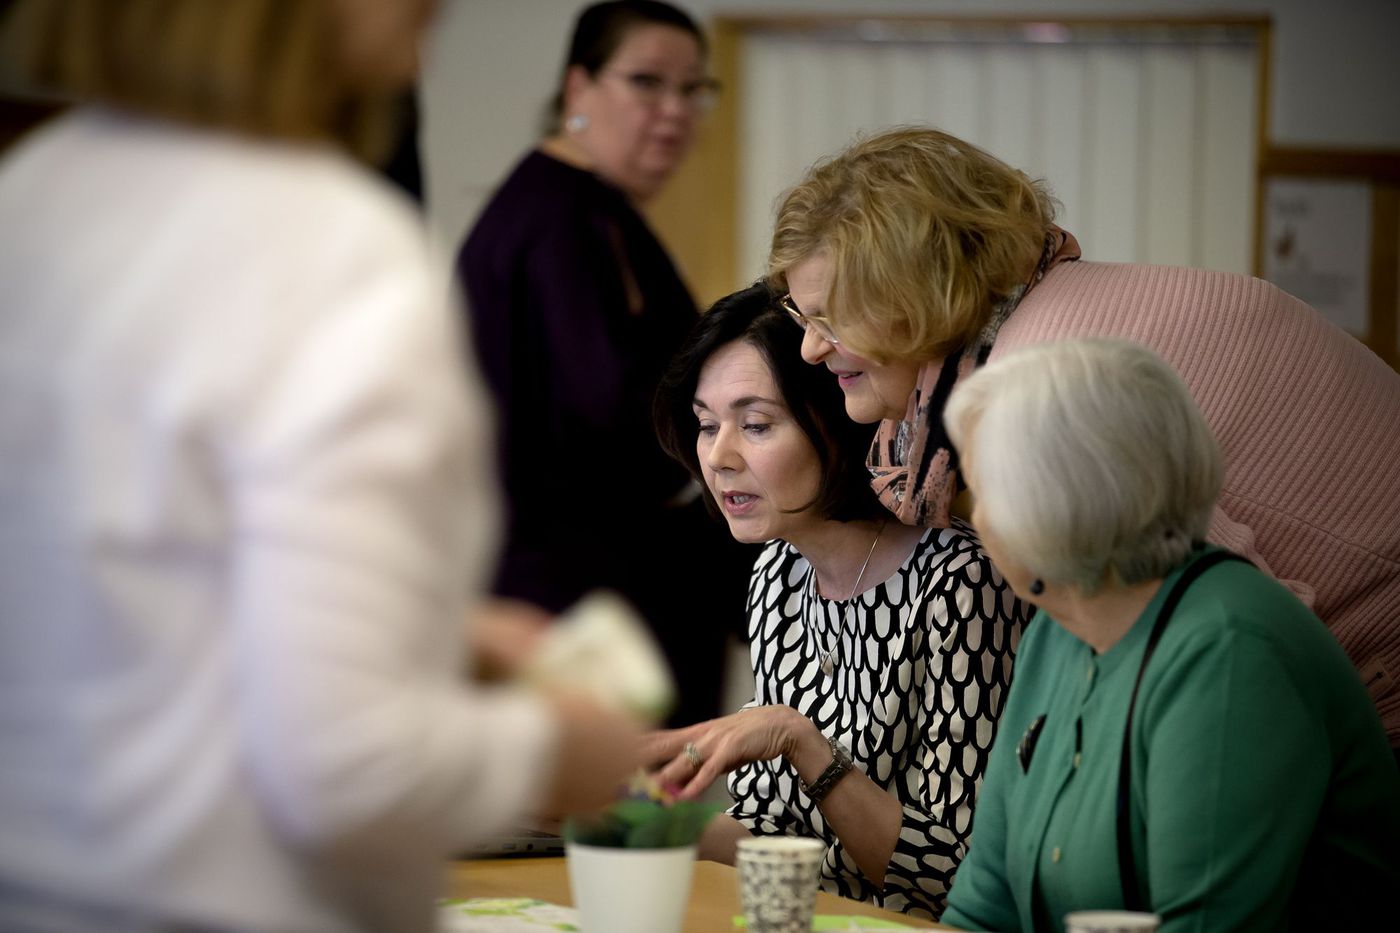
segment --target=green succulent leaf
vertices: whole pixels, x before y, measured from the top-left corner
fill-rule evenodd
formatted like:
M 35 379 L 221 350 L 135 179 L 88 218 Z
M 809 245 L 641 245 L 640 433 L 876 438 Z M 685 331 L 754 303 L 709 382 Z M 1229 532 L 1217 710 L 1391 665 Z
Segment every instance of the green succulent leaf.
M 608 814 L 631 827 L 641 826 L 661 818 L 665 809 L 661 804 L 653 801 L 629 800 L 622 800 L 612 805 L 608 810 Z
M 668 806 L 653 801 L 623 800 L 614 804 L 600 814 L 571 819 L 566 822 L 564 835 L 568 841 L 585 845 L 620 848 L 670 848 L 694 845 L 714 815 L 722 809 L 720 805 L 690 801 L 681 801 Z

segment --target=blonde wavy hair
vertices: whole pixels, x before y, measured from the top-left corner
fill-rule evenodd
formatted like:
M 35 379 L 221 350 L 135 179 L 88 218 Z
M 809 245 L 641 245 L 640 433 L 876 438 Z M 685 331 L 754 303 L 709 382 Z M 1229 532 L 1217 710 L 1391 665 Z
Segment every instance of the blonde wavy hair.
M 363 87 L 345 66 L 341 26 L 331 11 L 332 0 L 17 0 L 0 25 L 0 79 L 13 88 L 71 100 L 99 102 L 178 121 L 234 130 L 257 136 L 299 140 L 330 140 L 371 163 L 386 157 L 397 125 L 395 95 Z
M 842 343 L 878 364 L 898 360 L 925 362 L 939 359 L 969 342 L 983 327 L 995 303 L 1031 275 L 1056 212 L 1046 187 L 981 149 L 947 133 L 927 127 L 901 127 L 857 142 L 841 154 L 819 163 L 781 200 L 768 261 L 768 282 L 780 292 L 787 289 L 786 271 L 822 253 L 831 260 L 831 278 L 826 313 Z

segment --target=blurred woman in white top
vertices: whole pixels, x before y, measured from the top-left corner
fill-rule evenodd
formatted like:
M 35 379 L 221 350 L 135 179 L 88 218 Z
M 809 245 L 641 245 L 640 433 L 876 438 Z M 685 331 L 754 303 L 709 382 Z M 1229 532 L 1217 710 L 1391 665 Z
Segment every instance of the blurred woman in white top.
M 0 162 L 0 655 L 0 928 L 8 930 L 405 930 L 430 928 L 443 858 L 537 805 L 560 810 L 598 802 L 637 758 L 631 725 L 584 703 L 467 686 L 461 619 L 479 595 L 498 529 L 479 388 L 465 384 L 449 291 L 412 210 L 356 161 L 383 151 L 391 131 L 383 105 L 415 75 L 418 43 L 433 3 L 360 0 L 20 0 L 4 22 L 4 60 L 24 82 L 86 102 L 23 141 Z

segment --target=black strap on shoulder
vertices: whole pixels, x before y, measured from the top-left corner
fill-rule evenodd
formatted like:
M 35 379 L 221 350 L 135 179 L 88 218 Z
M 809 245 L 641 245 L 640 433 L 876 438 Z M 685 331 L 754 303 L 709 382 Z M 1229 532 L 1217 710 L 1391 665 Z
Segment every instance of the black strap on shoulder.
M 1214 551 L 1195 560 L 1178 578 L 1164 600 L 1153 624 L 1131 694 L 1121 749 L 1116 811 L 1117 849 L 1123 900 L 1126 910 L 1140 911 L 1145 909 L 1138 884 L 1132 843 L 1130 809 L 1131 762 L 1131 740 L 1133 717 L 1137 695 L 1145 671 L 1166 626 L 1185 592 L 1198 577 L 1215 565 L 1229 561 L 1252 562 L 1229 551 Z

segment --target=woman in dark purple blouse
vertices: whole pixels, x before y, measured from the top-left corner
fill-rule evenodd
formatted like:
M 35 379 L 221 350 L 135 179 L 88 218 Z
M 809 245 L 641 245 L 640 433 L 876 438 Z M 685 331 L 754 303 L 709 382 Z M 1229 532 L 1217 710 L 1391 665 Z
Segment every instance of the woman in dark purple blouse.
M 652 624 L 677 674 L 681 704 L 672 721 L 691 722 L 716 714 L 725 633 L 742 630 L 745 580 L 752 555 L 738 556 L 728 538 L 707 521 L 687 474 L 661 451 L 651 425 L 651 403 L 661 373 L 695 321 L 697 308 L 669 257 L 636 209 L 663 186 L 689 150 L 699 114 L 713 97 L 716 84 L 705 75 L 705 40 L 690 17 L 668 4 L 627 0 L 588 7 L 577 23 L 557 104 L 558 129 L 518 164 L 484 209 L 457 258 L 481 363 L 499 407 L 500 466 L 510 514 L 506 543 L 495 592 L 559 611 L 593 588 L 608 587 L 628 597 Z

